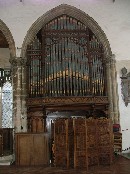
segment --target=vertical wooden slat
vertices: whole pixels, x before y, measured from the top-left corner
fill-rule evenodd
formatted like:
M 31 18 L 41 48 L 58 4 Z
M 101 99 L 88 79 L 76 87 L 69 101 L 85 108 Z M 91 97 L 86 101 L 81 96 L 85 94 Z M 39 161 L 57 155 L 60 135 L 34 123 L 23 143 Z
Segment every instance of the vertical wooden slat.
M 86 150 L 85 148 L 86 152 L 86 168 L 88 171 L 88 140 L 89 142 L 87 135 L 88 134 L 87 131 L 87 120 L 85 118 L 84 122 L 85 120 L 85 132 L 86 146 Z
M 66 121 L 65 119 L 66 131 L 66 149 L 67 163 L 67 168 L 71 167 L 69 165 L 69 146 L 68 142 L 69 144 L 68 135 L 68 120 L 69 122 L 68 118 Z
M 75 123 L 75 119 L 73 119 L 73 123 L 74 135 L 74 168 L 78 167 L 77 166 L 76 155 L 76 136 Z

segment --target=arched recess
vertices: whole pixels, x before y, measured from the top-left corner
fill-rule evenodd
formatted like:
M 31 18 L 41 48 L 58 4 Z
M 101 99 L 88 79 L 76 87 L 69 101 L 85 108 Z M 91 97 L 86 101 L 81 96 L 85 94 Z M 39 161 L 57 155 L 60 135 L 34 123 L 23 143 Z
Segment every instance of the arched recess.
M 0 19 L 0 32 L 1 30 L 4 35 L 9 45 L 10 54 L 11 58 L 10 57 L 11 60 L 16 57 L 16 53 L 15 44 L 13 37 L 9 29 L 5 23 Z
M 69 5 L 63 4 L 49 11 L 36 20 L 28 31 L 28 32 L 24 40 L 22 47 L 21 56 L 24 63 L 25 66 L 25 64 L 27 59 L 26 54 L 26 50 L 29 43 L 34 39 L 36 35 L 43 26 L 53 19 L 61 15 L 66 14 L 80 21 L 91 30 L 102 44 L 103 45 L 105 61 L 106 61 L 106 65 L 107 71 L 106 69 L 107 77 L 107 82 L 109 105 L 109 115 L 113 120 L 114 123 L 118 123 L 119 121 L 119 114 L 118 103 L 117 88 L 116 83 L 117 85 L 116 77 L 115 58 L 115 57 L 112 53 L 109 42 L 105 34 L 101 28 L 97 23 L 96 21 L 95 21 L 88 15 L 82 11 L 76 8 Z M 26 71 L 24 68 L 23 73 L 22 83 L 23 85 L 23 93 L 25 97 L 26 95 Z M 24 108 L 25 106 L 26 100 L 24 96 L 25 101 L 21 101 L 25 104 L 21 107 Z M 25 113 L 24 113 L 25 115 L 27 114 Z
M 26 50 L 27 46 L 34 38 L 40 29 L 47 23 L 53 19 L 61 15 L 62 14 L 66 14 L 70 16 L 75 18 L 83 23 L 90 28 L 103 45 L 104 46 L 105 56 L 109 59 L 108 57 L 112 55 L 112 54 L 109 42 L 105 34 L 101 28 L 94 19 L 93 19 L 88 15 L 79 9 L 78 9 L 75 7 L 69 5 L 63 4 L 59 6 L 55 8 L 54 8 L 46 13 L 44 14 L 35 21 L 30 28 L 27 33 L 27 34 L 25 38 L 22 46 L 21 57 L 25 58 L 26 56 Z
M 2 64 L 0 66 L 2 68 L 1 71 L 3 68 L 7 68 L 5 69 L 4 70 L 4 77 L 2 78 L 6 78 L 5 75 L 6 77 L 6 72 L 5 74 L 6 70 L 8 73 L 8 69 L 10 71 L 11 68 L 9 63 L 10 61 L 10 64 L 12 60 L 15 59 L 16 55 L 15 47 L 15 43 L 12 35 L 9 29 L 5 23 L 0 19 L 0 29 L 1 37 L 3 37 L 2 43 L 1 44 L 1 48 L 6 48 L 7 50 L 5 52 L 7 51 L 8 54 L 5 55 L 8 57 L 6 57 L 9 62 L 7 63 L 4 64 L 6 65 Z M 10 115 L 9 118 L 10 116 L 13 120 L 12 115 L 10 111 Z M 2 61 L 4 62 L 4 59 L 2 58 L 3 60 Z M 12 108 L 12 104 L 11 102 L 11 106 Z M 6 66 L 8 67 L 3 67 Z M 7 81 L 9 80 L 8 78 Z M 6 60 L 5 61 L 6 63 Z M 9 75 L 10 77 L 10 74 Z M 2 101 L 3 103 L 3 100 Z

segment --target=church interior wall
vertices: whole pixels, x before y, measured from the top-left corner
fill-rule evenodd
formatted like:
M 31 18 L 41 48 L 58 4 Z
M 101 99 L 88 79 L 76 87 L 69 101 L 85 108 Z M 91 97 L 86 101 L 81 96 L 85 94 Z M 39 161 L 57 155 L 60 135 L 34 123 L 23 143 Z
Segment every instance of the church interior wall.
M 123 148 L 124 150 L 130 147 L 130 142 L 128 137 L 130 136 L 130 129 L 129 125 L 130 121 L 130 104 L 126 107 L 122 98 L 121 89 L 121 78 L 120 80 L 121 73 L 121 69 L 125 66 L 129 72 L 130 70 L 130 56 L 129 52 L 130 48 L 130 17 L 129 19 L 130 13 L 130 0 L 121 1 L 123 0 L 115 0 L 115 3 L 111 0 L 52 0 L 47 0 L 49 1 L 43 0 L 21 0 L 23 1 L 17 0 L 0 0 L 0 18 L 8 27 L 14 39 L 16 48 L 16 57 L 20 57 L 22 45 L 25 37 L 29 29 L 34 22 L 41 16 L 46 13 L 50 10 L 59 5 L 63 4 L 67 4 L 75 7 L 81 10 L 93 18 L 98 24 L 105 33 L 110 44 L 111 49 L 113 54 L 115 54 L 117 74 L 118 91 L 119 103 L 120 121 L 123 138 Z M 6 58 L 9 59 L 9 52 L 2 49 L 0 50 L 0 60 L 1 66 L 6 66 Z M 3 54 L 4 50 L 6 52 Z M 4 61 L 1 59 L 3 57 Z
M 117 76 L 118 87 L 119 103 L 119 107 L 120 117 L 120 121 L 121 127 L 123 148 L 124 152 L 130 150 L 128 149 L 130 146 L 130 140 L 129 142 L 128 137 L 130 137 L 130 125 L 129 127 L 130 119 L 129 115 L 130 111 L 130 102 L 126 108 L 125 104 L 126 103 L 124 103 L 122 94 L 121 89 L 122 88 L 121 83 L 121 79 L 120 77 L 122 76 L 121 71 L 121 69 L 125 67 L 129 73 L 130 71 L 130 60 L 120 60 L 122 61 L 118 61 L 116 62 Z

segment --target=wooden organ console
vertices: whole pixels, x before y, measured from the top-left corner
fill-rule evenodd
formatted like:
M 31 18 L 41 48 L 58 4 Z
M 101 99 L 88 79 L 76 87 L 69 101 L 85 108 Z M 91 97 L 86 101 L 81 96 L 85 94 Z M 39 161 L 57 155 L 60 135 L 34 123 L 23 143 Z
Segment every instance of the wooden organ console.
M 103 46 L 93 32 L 86 26 L 80 21 L 65 14 L 64 14 L 49 22 L 39 31 L 33 41 L 28 45 L 27 50 L 27 77 L 28 81 L 27 86 L 27 95 L 28 93 L 26 104 L 27 102 L 28 126 L 28 132 L 37 133 L 46 132 L 46 121 L 47 113 L 56 111 L 60 112 L 65 111 L 85 111 L 90 114 L 86 114 L 85 118 L 91 117 L 96 118 L 102 117 L 109 118 L 108 107 L 109 104 L 108 99 L 107 89 L 106 72 L 106 63 L 104 57 L 104 53 Z

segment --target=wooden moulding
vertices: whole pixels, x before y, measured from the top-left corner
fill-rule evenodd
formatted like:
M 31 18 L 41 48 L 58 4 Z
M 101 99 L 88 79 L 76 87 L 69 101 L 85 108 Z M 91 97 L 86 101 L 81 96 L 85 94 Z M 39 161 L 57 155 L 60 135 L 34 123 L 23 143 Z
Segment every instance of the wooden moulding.
M 96 96 L 98 97 L 89 97 L 85 96 L 87 97 L 56 97 L 52 98 L 54 97 L 48 98 L 49 97 L 45 98 L 27 98 L 26 102 L 27 106 L 35 106 L 39 105 L 37 106 L 42 105 L 47 106 L 51 105 L 55 106 L 56 105 L 65 105 L 80 104 L 100 104 L 98 105 L 103 104 L 108 104 L 108 99 L 107 95 L 105 98 L 104 96 L 100 97 Z

